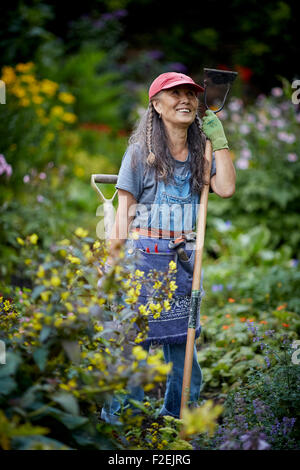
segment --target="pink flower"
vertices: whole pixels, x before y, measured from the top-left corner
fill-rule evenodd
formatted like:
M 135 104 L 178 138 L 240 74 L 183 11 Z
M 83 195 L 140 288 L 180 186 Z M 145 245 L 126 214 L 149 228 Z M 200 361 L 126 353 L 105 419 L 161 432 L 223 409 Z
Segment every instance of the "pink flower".
M 241 158 L 237 160 L 236 164 L 237 168 L 242 169 L 247 169 L 249 167 L 249 163 L 247 159 L 243 158 Z
M 12 173 L 12 169 L 11 165 L 7 163 L 5 158 L 3 154 L 0 154 L 0 175 L 5 174 L 6 172 L 6 176 L 9 178 L 10 177 Z
M 293 162 L 297 161 L 298 160 L 298 156 L 294 153 L 288 153 L 287 158 L 288 161 Z
M 251 153 L 249 149 L 245 148 L 241 150 L 240 155 L 243 159 L 246 159 L 251 158 Z
M 291 144 L 295 142 L 296 138 L 294 134 L 289 134 L 283 131 L 282 131 L 277 134 L 277 135 L 279 139 L 280 140 L 287 143 L 291 143 Z
M 23 177 L 23 181 L 24 183 L 28 183 L 30 181 L 30 177 L 28 174 Z
M 283 91 L 282 88 L 278 87 L 275 87 L 271 89 L 271 92 L 272 96 L 277 97 L 279 97 L 283 95 Z
M 42 180 L 46 179 L 47 176 L 45 172 L 41 172 L 39 175 L 39 178 Z

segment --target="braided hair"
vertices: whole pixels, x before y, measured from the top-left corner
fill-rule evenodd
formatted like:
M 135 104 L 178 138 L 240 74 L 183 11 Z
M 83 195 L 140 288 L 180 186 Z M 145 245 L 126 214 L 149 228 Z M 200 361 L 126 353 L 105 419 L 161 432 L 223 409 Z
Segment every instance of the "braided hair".
M 169 183 L 173 178 L 175 166 L 175 161 L 169 150 L 168 140 L 163 121 L 155 109 L 151 100 L 149 106 L 141 118 L 129 139 L 129 144 L 138 144 L 138 150 L 134 148 L 132 161 L 133 167 L 136 163 L 137 159 L 143 158 L 146 166 L 145 171 L 151 169 L 155 169 L 155 178 L 158 180 L 162 179 L 165 183 Z M 192 191 L 200 193 L 204 185 L 210 183 L 204 181 L 204 175 L 208 162 L 204 157 L 206 141 L 206 137 L 202 129 L 202 123 L 198 113 L 196 114 L 195 121 L 188 127 L 187 137 L 189 152 L 191 156 L 191 177 L 190 182 Z

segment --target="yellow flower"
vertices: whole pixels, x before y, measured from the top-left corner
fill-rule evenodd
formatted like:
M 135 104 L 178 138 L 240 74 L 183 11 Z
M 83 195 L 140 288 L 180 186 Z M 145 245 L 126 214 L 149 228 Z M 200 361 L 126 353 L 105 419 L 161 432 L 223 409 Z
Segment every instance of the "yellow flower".
M 50 112 L 50 115 L 54 117 L 62 117 L 63 113 L 64 115 L 64 110 L 62 106 L 57 105 L 53 107 Z
M 46 275 L 45 274 L 44 268 L 40 265 L 38 270 L 37 273 L 37 277 L 42 278 Z
M 32 97 L 32 102 L 36 104 L 41 104 L 44 100 L 41 96 L 37 95 L 36 95 Z
M 154 303 L 150 303 L 149 307 L 151 311 L 151 313 L 160 313 L 162 309 L 162 307 L 159 303 L 155 304 Z
M 208 400 L 201 407 L 192 409 L 193 410 L 185 409 L 183 411 L 183 415 L 184 433 L 187 435 L 192 435 L 198 433 L 202 433 L 207 432 L 211 436 L 213 435 L 217 424 L 216 420 L 223 410 L 223 407 L 220 405 L 214 405 L 213 400 Z
M 41 297 L 44 302 L 48 302 L 50 294 L 51 294 L 51 291 L 44 291 L 41 293 Z
M 20 77 L 20 79 L 21 81 L 29 84 L 33 84 L 36 83 L 35 77 L 34 76 L 29 74 L 30 75 L 24 75 Z
M 147 384 L 144 386 L 144 391 L 147 392 L 153 389 L 154 387 L 155 389 L 155 385 L 151 383 Z
M 168 311 L 168 310 L 172 309 L 171 308 L 170 304 L 168 300 L 165 300 L 164 303 L 164 309 Z
M 38 238 L 37 234 L 33 233 L 32 235 L 28 236 L 28 238 L 31 244 L 37 244 Z
M 99 240 L 96 240 L 93 245 L 93 248 L 96 249 L 97 249 L 101 246 Z
M 66 300 L 70 295 L 70 292 L 66 291 L 64 292 L 62 292 L 61 295 L 62 300 Z
M 175 291 L 177 289 L 177 285 L 176 285 L 175 281 L 171 281 L 170 284 L 170 289 L 171 291 Z
M 54 325 L 56 328 L 60 327 L 63 322 L 63 319 L 61 318 L 57 318 L 54 323 Z
M 73 256 L 69 254 L 67 257 L 67 258 L 71 263 L 76 264 L 80 264 L 81 262 L 80 258 L 76 257 Z M 70 273 L 70 276 L 72 276 L 72 273 Z
M 50 280 L 52 286 L 57 287 L 61 284 L 60 278 L 57 276 L 52 276 Z
M 59 86 L 58 84 L 50 80 L 46 79 L 45 79 L 40 82 L 41 87 L 41 91 L 49 96 L 53 96 L 56 93 L 57 89 Z M 63 109 L 61 106 L 62 111 L 63 113 Z
M 71 312 L 73 308 L 72 304 L 69 302 L 65 302 L 65 304 L 64 304 L 68 310 L 69 311 Z
M 88 307 L 78 307 L 78 312 L 83 314 L 87 314 L 89 311 Z
M 70 243 L 71 242 L 67 239 L 64 239 L 60 241 L 56 244 L 61 245 L 69 245 Z
M 75 235 L 77 235 L 77 236 L 82 238 L 87 237 L 88 233 L 88 231 L 83 229 L 84 228 L 78 227 L 75 231 Z
M 135 358 L 140 361 L 146 359 L 147 355 L 147 351 L 146 351 L 140 346 L 135 346 L 134 348 L 133 346 L 132 352 Z
M 176 264 L 172 259 L 169 264 L 169 270 L 172 271 L 176 270 Z
M 154 289 L 160 289 L 160 288 L 162 284 L 162 282 L 160 281 L 156 281 L 154 285 L 153 286 Z
M 142 277 L 144 274 L 144 272 L 137 269 L 135 272 L 135 275 L 138 277 Z
M 62 115 L 62 120 L 65 122 L 72 124 L 72 123 L 76 122 L 77 118 L 77 117 L 74 113 L 66 112 Z
M 24 245 L 25 244 L 23 239 L 19 237 L 17 237 L 17 241 L 20 245 Z
M 140 305 L 139 308 L 140 313 L 143 315 L 148 315 L 148 313 L 147 309 L 144 305 Z
M 24 98 L 26 96 L 26 92 L 25 92 L 24 88 L 20 87 L 19 85 L 15 84 L 11 89 L 12 93 L 19 98 Z
M 9 66 L 4 66 L 2 69 L 2 74 L 1 79 L 6 83 L 4 84 L 9 85 L 12 83 L 16 80 L 16 76 L 15 72 L 13 68 Z
M 60 92 L 58 95 L 58 99 L 64 103 L 69 104 L 73 103 L 75 101 L 75 97 L 71 94 L 66 92 Z
M 17 64 L 15 68 L 17 72 L 25 73 L 29 72 L 34 66 L 34 64 L 33 62 L 30 62 L 26 63 L 21 63 Z

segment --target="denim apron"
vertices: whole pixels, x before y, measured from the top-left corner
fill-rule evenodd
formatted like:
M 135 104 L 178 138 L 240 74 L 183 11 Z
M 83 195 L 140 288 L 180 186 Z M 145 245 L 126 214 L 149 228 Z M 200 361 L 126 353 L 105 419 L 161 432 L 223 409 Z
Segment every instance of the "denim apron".
M 130 239 L 126 241 L 125 248 L 128 248 L 127 256 L 133 260 L 134 268 L 144 272 L 144 279 L 149 279 L 148 275 L 153 270 L 162 272 L 158 280 L 163 281 L 163 274 L 168 271 L 170 261 L 177 262 L 175 282 L 178 288 L 173 292 L 173 297 L 170 301 L 167 296 L 164 300 L 169 300 L 171 308 L 170 310 L 161 310 L 159 318 L 154 319 L 153 315 L 149 315 L 148 320 L 149 331 L 145 345 L 151 344 L 178 344 L 186 341 L 191 299 L 191 293 L 195 255 L 195 242 L 187 242 L 185 250 L 188 257 L 187 261 L 180 260 L 175 251 L 169 248 L 170 238 L 156 238 L 140 236 L 138 240 Z M 151 212 L 151 227 L 167 230 L 181 231 L 192 230 L 196 226 L 197 206 L 199 202 L 199 195 L 190 193 L 190 171 L 184 176 L 174 175 L 175 184 L 165 185 L 164 181 L 159 181 L 155 199 Z M 141 304 L 146 305 L 151 299 L 154 292 L 152 283 L 142 281 L 142 285 L 136 308 Z M 196 326 L 196 339 L 200 334 L 201 330 L 200 319 L 200 307 L 202 298 L 205 294 L 203 287 L 203 269 L 201 275 L 201 297 L 198 308 Z M 155 252 L 155 244 L 157 244 L 158 252 Z

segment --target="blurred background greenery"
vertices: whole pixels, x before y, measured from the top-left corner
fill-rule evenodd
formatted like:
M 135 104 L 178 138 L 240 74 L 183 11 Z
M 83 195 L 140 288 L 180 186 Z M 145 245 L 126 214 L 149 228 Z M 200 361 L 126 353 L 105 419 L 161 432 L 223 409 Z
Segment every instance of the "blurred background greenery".
M 295 1 L 247 0 L 191 2 L 180 5 L 168 0 L 87 0 L 81 3 L 13 0 L 0 6 L 0 79 L 6 90 L 6 104 L 0 104 L 0 294 L 14 302 L 19 287 L 26 293 L 21 315 L 29 318 L 40 307 L 35 305 L 40 287 L 32 273 L 38 265 L 37 273 L 60 265 L 58 259 L 49 264 L 49 256 L 55 258 L 59 239 L 74 250 L 70 235 L 79 227 L 79 233 L 88 232 L 87 244 L 94 240 L 99 220 L 97 209 L 101 202 L 89 183 L 92 173 L 117 174 L 133 126 L 147 105 L 147 87 L 158 74 L 168 71 L 185 72 L 201 83 L 203 79 L 203 67 L 230 69 L 239 73 L 223 110 L 218 114 L 229 140 L 231 156 L 237 172 L 236 191 L 230 199 L 221 199 L 213 193 L 209 195 L 204 261 L 204 287 L 207 294 L 203 301 L 200 320 L 205 326 L 201 335 L 199 357 L 205 378 L 203 396 L 225 397 L 229 389 L 263 366 L 263 353 L 246 333 L 246 321 L 256 322 L 296 340 L 300 330 L 299 267 L 300 144 L 299 140 L 300 108 L 293 98 L 292 82 L 299 78 L 298 52 L 299 38 Z M 299 416 L 299 407 L 284 379 L 280 385 L 276 378 L 269 402 L 285 401 L 287 408 L 277 410 L 279 418 Z M 114 195 L 113 185 L 103 185 L 102 189 L 107 198 Z M 28 244 L 36 248 L 34 264 Z M 53 298 L 57 299 L 57 287 L 53 283 Z M 51 302 L 45 299 L 45 309 L 51 308 Z M 31 363 L 28 371 L 36 381 Z M 119 372 L 113 378 L 118 388 Z

